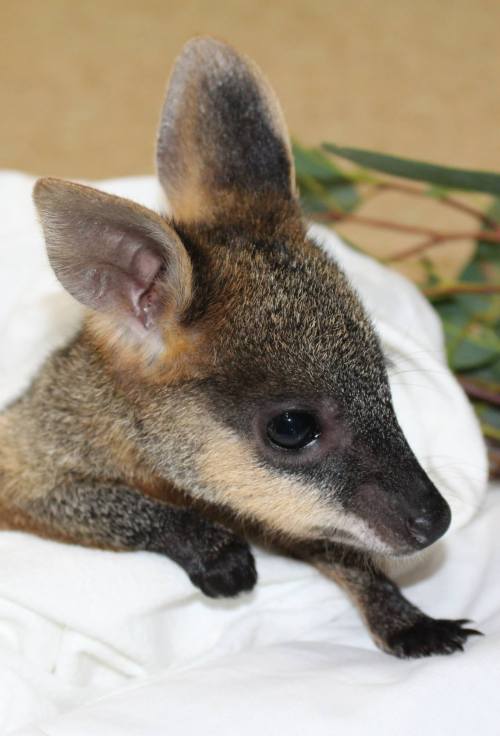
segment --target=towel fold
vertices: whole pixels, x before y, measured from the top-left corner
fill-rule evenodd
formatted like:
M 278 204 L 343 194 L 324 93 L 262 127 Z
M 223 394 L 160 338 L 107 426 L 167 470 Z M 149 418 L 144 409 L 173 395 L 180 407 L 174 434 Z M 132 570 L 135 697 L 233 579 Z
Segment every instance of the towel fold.
M 426 722 L 445 724 L 440 702 L 462 714 L 465 704 L 454 700 L 451 684 L 456 676 L 469 687 L 471 668 L 493 667 L 490 646 L 480 641 L 467 646 L 478 652 L 430 662 L 398 662 L 377 651 L 343 593 L 306 564 L 257 551 L 260 582 L 253 593 L 233 601 L 211 602 L 194 589 L 181 569 L 167 559 L 148 553 L 117 554 L 58 544 L 19 533 L 0 533 L 0 725 L 4 734 L 27 723 L 52 723 L 22 734 L 152 736 L 159 733 L 277 733 L 354 734 L 442 733 L 446 730 L 410 730 L 405 711 L 417 722 L 417 702 L 426 697 Z M 402 277 L 347 247 L 331 230 L 314 225 L 310 234 L 343 266 L 367 308 L 391 363 L 390 376 L 397 416 L 416 455 L 452 507 L 453 523 L 446 540 L 435 546 L 414 575 L 412 594 L 438 616 L 491 616 L 497 631 L 500 624 L 500 598 L 484 590 L 490 575 L 487 558 L 496 534 L 483 514 L 466 528 L 485 498 L 487 470 L 485 450 L 473 411 L 446 365 L 439 319 L 417 289 Z M 0 407 L 20 394 L 49 352 L 69 339 L 80 324 L 82 309 L 64 293 L 49 269 L 31 198 L 33 177 L 15 172 L 0 172 Z M 154 179 L 137 177 L 97 183 L 100 188 L 161 209 L 161 195 Z M 110 699 L 59 719 L 54 717 L 101 696 L 115 693 Z M 394 707 L 394 729 L 380 709 Z M 480 547 L 471 554 L 462 546 L 467 542 Z M 500 503 L 490 513 L 500 513 Z

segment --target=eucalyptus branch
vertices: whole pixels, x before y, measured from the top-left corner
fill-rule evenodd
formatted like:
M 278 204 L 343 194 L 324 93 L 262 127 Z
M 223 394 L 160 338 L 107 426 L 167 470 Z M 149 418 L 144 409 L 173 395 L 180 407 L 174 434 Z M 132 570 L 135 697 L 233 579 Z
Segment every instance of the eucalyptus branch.
M 487 231 L 475 233 L 435 233 L 416 245 L 396 253 L 386 259 L 390 262 L 396 262 L 419 254 L 436 245 L 458 240 L 481 240 L 496 244 L 500 244 L 500 229 L 492 232 Z
M 423 293 L 430 299 L 450 296 L 456 294 L 495 294 L 500 293 L 500 284 L 488 283 L 478 283 L 454 282 L 449 284 L 444 284 L 436 286 L 422 288 Z
M 427 199 L 434 199 L 450 208 L 454 209 L 471 216 L 483 223 L 487 228 L 496 229 L 499 224 L 492 218 L 480 210 L 447 194 L 435 198 L 430 195 L 426 189 L 398 182 L 381 181 L 376 182 L 374 186 L 382 191 L 395 191 L 415 196 L 423 197 Z
M 395 262 L 409 258 L 419 254 L 436 245 L 458 240 L 479 240 L 500 245 L 500 226 L 493 230 L 482 230 L 474 232 L 438 231 L 428 228 L 400 223 L 331 210 L 326 213 L 322 213 L 322 217 L 329 221 L 351 223 L 374 228 L 396 231 L 411 235 L 422 235 L 426 236 L 423 241 L 411 247 L 397 252 L 386 259 L 387 262 Z
M 418 226 L 414 226 L 381 219 L 352 214 L 351 213 L 334 211 L 333 210 L 322 214 L 326 219 L 337 223 L 346 222 L 379 229 L 391 230 L 408 234 L 434 236 L 437 234 L 434 230 Z
M 490 477 L 495 479 L 500 478 L 500 450 L 490 442 L 488 444 L 488 452 L 490 472 Z
M 433 235 L 425 239 L 416 245 L 391 255 L 384 260 L 388 263 L 397 262 L 421 254 L 430 248 L 442 243 L 449 242 L 450 238 L 444 239 L 437 235 Z
M 457 379 L 464 389 L 468 396 L 485 402 L 493 405 L 500 406 L 500 385 L 496 385 L 491 383 L 472 379 L 458 374 Z
M 424 235 L 430 238 L 435 238 L 438 243 L 447 240 L 469 239 L 476 240 L 480 240 L 495 243 L 500 243 L 500 226 L 493 231 L 485 230 L 470 232 L 448 231 L 441 232 L 429 228 L 390 221 L 381 219 L 362 216 L 344 212 L 332 211 L 322 214 L 326 219 L 336 222 L 347 222 L 364 226 L 396 231 L 416 235 Z

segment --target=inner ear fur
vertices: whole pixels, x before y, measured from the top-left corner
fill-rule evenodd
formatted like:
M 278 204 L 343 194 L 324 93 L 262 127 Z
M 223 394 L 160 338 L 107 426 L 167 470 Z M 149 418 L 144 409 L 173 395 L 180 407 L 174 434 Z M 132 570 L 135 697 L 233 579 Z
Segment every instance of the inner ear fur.
M 166 308 L 180 312 L 188 305 L 191 293 L 191 261 L 177 233 L 167 222 L 154 212 L 128 200 L 101 192 L 93 188 L 57 179 L 41 179 L 35 184 L 34 197 L 44 232 L 49 260 L 56 276 L 66 290 L 82 304 L 94 310 L 111 313 L 120 320 L 131 320 L 143 330 L 154 329 Z
M 183 223 L 216 222 L 230 215 L 241 203 L 290 200 L 296 199 L 294 170 L 289 139 L 280 106 L 274 92 L 254 63 L 240 55 L 229 46 L 215 39 L 202 37 L 189 41 L 178 58 L 171 76 L 158 134 L 157 157 L 158 174 L 169 201 L 174 219 Z

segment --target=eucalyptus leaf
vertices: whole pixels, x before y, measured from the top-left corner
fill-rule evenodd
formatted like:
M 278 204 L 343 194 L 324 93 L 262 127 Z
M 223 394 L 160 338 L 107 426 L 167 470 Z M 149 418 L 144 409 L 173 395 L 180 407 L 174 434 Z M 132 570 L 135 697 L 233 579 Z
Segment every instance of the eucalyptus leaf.
M 343 147 L 330 143 L 324 143 L 323 148 L 329 152 L 368 168 L 391 175 L 426 182 L 438 187 L 471 191 L 500 195 L 500 174 L 492 172 L 469 170 L 437 165 L 375 152 L 363 149 Z
M 297 178 L 300 180 L 303 177 L 309 177 L 320 183 L 336 184 L 351 181 L 339 167 L 318 148 L 306 148 L 294 142 L 292 146 L 292 150 L 294 158 Z
M 492 218 L 496 222 L 500 223 L 500 197 L 495 197 L 487 213 L 491 219 Z
M 448 195 L 448 189 L 436 185 L 432 185 L 427 188 L 426 192 L 429 197 L 436 199 L 441 199 Z
M 444 323 L 449 323 L 456 328 L 464 329 L 470 320 L 470 315 L 464 307 L 463 303 L 459 302 L 455 297 L 450 299 L 441 301 L 433 305 Z
M 500 396 L 500 356 L 497 361 L 476 369 L 466 374 L 474 378 L 480 379 L 497 386 L 497 390 Z
M 486 278 L 482 268 L 480 260 L 478 257 L 478 252 L 476 248 L 473 258 L 465 267 L 460 274 L 460 281 L 475 283 L 481 283 L 485 282 Z
M 491 304 L 491 295 L 473 294 L 460 294 L 455 296 L 455 303 L 459 305 L 468 316 L 469 319 L 473 320 L 475 319 L 486 324 L 490 322 L 488 314 Z
M 465 326 L 448 321 L 444 321 L 443 326 L 447 344 L 448 357 L 451 368 L 457 372 L 468 371 L 492 365 L 498 361 L 500 354 L 500 337 L 489 327 L 476 323 L 470 323 Z
M 486 403 L 482 402 L 476 402 L 476 410 L 481 420 L 496 430 L 500 430 L 500 410 L 496 407 Z
M 464 338 L 455 349 L 451 360 L 450 361 L 452 369 L 457 372 L 468 371 L 475 368 L 486 367 L 496 360 L 497 352 L 470 340 Z
M 350 212 L 356 209 L 360 203 L 360 198 L 356 188 L 351 184 L 340 184 L 337 186 L 327 188 L 333 202 L 336 204 L 337 208 L 344 212 Z

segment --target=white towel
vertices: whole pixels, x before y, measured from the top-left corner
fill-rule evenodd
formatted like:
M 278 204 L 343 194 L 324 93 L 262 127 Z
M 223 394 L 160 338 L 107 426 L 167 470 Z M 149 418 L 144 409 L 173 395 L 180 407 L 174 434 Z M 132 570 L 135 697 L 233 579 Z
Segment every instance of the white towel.
M 419 700 L 438 671 L 443 675 L 445 689 L 466 666 L 490 667 L 488 642 L 473 641 L 467 649 L 488 653 L 483 660 L 473 653 L 430 662 L 398 662 L 376 650 L 348 601 L 338 589 L 306 564 L 258 552 L 259 584 L 253 593 L 233 601 L 211 602 L 192 587 L 182 570 L 165 558 L 145 553 L 117 554 L 57 544 L 18 533 L 0 533 L 0 724 L 5 734 L 27 723 L 44 723 L 43 730 L 27 730 L 22 733 L 142 736 L 164 733 L 263 733 L 333 733 L 337 727 L 350 734 L 423 733 L 400 723 L 393 731 L 377 726 L 382 704 L 394 699 L 396 714 L 415 714 Z M 500 625 L 500 596 L 487 597 L 488 556 L 495 532 L 484 515 L 464 530 L 485 498 L 487 468 L 484 447 L 472 409 L 445 364 L 439 320 L 415 287 L 404 278 L 346 247 L 329 229 L 313 226 L 310 233 L 341 263 L 364 302 L 393 364 L 391 382 L 397 415 L 418 458 L 452 507 L 453 523 L 447 539 L 436 545 L 417 571 L 422 580 L 409 591 L 437 615 L 453 617 L 492 615 Z M 73 335 L 81 317 L 81 308 L 63 292 L 50 271 L 31 199 L 32 176 L 0 171 L 0 406 L 21 392 L 48 353 Z M 96 186 L 159 209 L 162 199 L 156 181 L 146 177 L 101 182 Z M 111 698 L 72 714 L 73 709 L 105 694 Z M 436 713 L 440 704 L 430 691 L 427 715 Z M 472 541 L 478 548 L 466 553 L 460 539 Z M 480 586 L 472 561 L 486 581 Z M 471 578 L 464 579 L 460 572 L 464 564 Z M 317 712 L 318 728 L 311 720 Z

